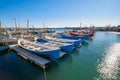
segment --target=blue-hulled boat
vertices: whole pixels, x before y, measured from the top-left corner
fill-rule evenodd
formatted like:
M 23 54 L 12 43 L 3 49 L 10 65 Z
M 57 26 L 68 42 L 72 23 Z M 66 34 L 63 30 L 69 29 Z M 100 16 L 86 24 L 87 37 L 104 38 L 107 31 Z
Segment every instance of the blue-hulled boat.
M 51 47 L 41 44 L 40 45 L 34 42 L 29 41 L 24 39 L 19 39 L 18 42 L 19 46 L 23 48 L 24 49 L 36 54 L 43 55 L 47 56 L 52 59 L 56 59 L 62 57 L 60 52 L 60 48 L 56 47 Z
M 88 37 L 90 36 L 85 35 L 87 36 L 73 36 L 65 35 L 61 34 L 59 37 L 59 38 L 68 39 L 77 40 L 81 40 L 81 43 L 83 43 L 90 38 Z
M 46 39 L 53 41 L 65 43 L 69 43 L 74 45 L 74 47 L 79 47 L 81 44 L 81 40 L 74 40 L 66 39 L 58 38 L 47 36 L 45 36 L 45 40 Z
M 5 43 L 0 43 L 0 51 L 4 51 L 8 49 L 9 49 L 9 45 L 3 44 Z
M 61 43 L 62 42 L 51 41 L 41 38 L 36 38 L 37 43 L 41 43 L 45 45 L 54 47 L 58 47 L 62 50 L 61 51 L 67 52 L 71 52 L 75 49 L 74 48 L 73 44 Z

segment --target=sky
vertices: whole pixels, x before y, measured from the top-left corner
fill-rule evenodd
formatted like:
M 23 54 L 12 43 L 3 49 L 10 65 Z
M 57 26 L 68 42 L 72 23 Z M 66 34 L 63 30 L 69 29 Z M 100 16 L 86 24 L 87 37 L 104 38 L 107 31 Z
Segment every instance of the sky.
M 73 27 L 80 26 L 80 22 L 82 23 L 82 27 L 86 26 L 90 26 L 90 24 L 96 26 L 103 26 L 111 24 L 112 25 L 120 25 L 120 0 L 0 0 L 0 20 L 2 23 L 3 27 L 6 26 L 14 26 L 14 18 L 16 18 L 17 24 L 20 26 L 25 27 L 27 23 L 27 19 L 29 19 L 30 23 L 30 25 L 34 25 L 36 27 L 42 27 L 43 23 L 47 26 L 45 27 Z

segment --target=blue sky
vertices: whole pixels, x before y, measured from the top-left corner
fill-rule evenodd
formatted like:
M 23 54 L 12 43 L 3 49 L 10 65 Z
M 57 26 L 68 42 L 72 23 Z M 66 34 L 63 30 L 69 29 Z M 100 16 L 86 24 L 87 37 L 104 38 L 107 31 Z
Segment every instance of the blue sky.
M 120 23 L 120 0 L 0 0 L 0 19 L 4 26 L 12 26 L 14 25 L 14 21 L 13 18 L 15 17 L 19 25 L 24 26 L 26 25 L 26 20 L 28 19 L 30 20 L 30 24 L 33 25 L 33 24 L 37 27 L 43 26 L 42 25 L 43 21 L 45 23 L 47 27 L 61 27 L 72 26 L 72 27 L 81 25 L 80 24 L 80 22 L 82 22 L 82 26 L 86 25 L 89 26 L 90 24 L 94 24 L 96 26 L 102 26 L 110 24 L 113 25 L 119 25 Z

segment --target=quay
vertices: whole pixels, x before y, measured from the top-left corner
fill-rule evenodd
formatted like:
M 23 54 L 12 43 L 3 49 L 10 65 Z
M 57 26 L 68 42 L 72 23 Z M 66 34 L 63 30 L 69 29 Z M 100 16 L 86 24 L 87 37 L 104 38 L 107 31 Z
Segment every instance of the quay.
M 0 40 L 0 43 L 13 43 L 11 42 L 17 43 L 17 42 L 19 38 L 17 38 L 15 39 L 4 40 Z M 24 37 L 24 39 L 32 41 L 34 41 L 34 38 L 32 37 Z
M 17 51 L 17 54 L 26 60 L 31 61 L 31 63 L 34 63 L 44 69 L 47 67 L 50 62 L 50 61 L 41 57 L 31 53 L 21 48 L 17 45 L 12 48 L 16 53 Z
M 0 40 L 0 43 L 6 43 L 17 42 L 19 40 L 17 39 L 10 39 L 8 40 Z

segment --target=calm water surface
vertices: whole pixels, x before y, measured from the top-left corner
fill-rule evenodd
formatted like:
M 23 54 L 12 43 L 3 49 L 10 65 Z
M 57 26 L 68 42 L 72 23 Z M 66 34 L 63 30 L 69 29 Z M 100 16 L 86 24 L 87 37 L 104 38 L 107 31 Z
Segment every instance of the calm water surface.
M 96 32 L 95 36 L 94 36 L 93 40 L 88 41 L 88 43 L 84 44 L 83 44 L 81 48 L 76 48 L 73 52 L 66 55 L 61 59 L 53 62 L 49 65 L 46 71 L 47 75 L 47 80 L 120 80 L 120 35 L 106 32 Z M 16 55 L 16 53 L 12 51 L 9 52 L 7 51 L 0 53 L 0 80 L 44 80 L 43 70 L 39 67 L 35 65 L 30 63 L 31 62 L 26 61 L 20 57 Z

